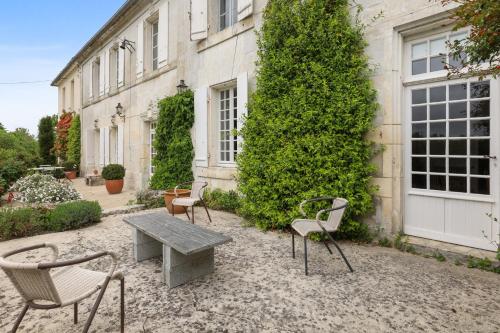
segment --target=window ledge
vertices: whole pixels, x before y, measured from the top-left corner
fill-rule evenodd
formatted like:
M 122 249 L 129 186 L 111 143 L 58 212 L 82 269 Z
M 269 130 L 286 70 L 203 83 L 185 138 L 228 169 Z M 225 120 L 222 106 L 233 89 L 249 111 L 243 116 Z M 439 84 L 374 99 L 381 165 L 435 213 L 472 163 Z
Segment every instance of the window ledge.
M 219 31 L 209 35 L 206 39 L 198 43 L 197 48 L 197 52 L 200 53 L 204 51 L 236 36 L 254 28 L 254 17 L 253 15 L 221 31 Z
M 235 180 L 235 177 L 237 170 L 235 163 L 233 166 L 217 166 L 201 167 L 197 167 L 198 171 L 198 175 L 205 178 L 209 178 L 225 180 Z

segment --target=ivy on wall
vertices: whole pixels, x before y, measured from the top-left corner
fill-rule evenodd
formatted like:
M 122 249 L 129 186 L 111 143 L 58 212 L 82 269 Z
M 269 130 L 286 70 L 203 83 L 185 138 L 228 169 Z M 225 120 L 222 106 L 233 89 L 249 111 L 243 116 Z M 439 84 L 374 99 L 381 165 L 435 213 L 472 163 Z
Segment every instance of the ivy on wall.
M 55 155 L 63 161 L 66 161 L 67 148 L 68 142 L 68 133 L 73 117 L 71 113 L 67 112 L 63 112 L 58 121 L 56 127 L 56 139 L 54 145 L 54 149 Z
M 173 187 L 182 182 L 193 180 L 192 165 L 194 154 L 190 131 L 194 122 L 194 96 L 192 91 L 187 91 L 173 96 L 164 98 L 158 102 L 159 114 L 156 129 L 155 140 L 153 144 L 156 151 L 156 156 L 152 163 L 155 167 L 155 172 L 150 181 L 150 185 L 152 189 L 168 189 Z
M 372 197 L 376 190 L 371 184 L 371 176 L 375 169 L 370 163 L 373 153 L 372 143 L 365 140 L 366 133 L 372 128 L 372 120 L 377 109 L 376 96 L 369 77 L 368 62 L 364 52 L 363 28 L 352 21 L 347 0 L 270 0 L 264 12 L 264 23 L 258 37 L 258 63 L 257 88 L 249 103 L 249 114 L 242 132 L 244 140 L 242 152 L 238 160 L 239 176 L 239 188 L 244 198 L 241 212 L 262 228 L 284 228 L 299 216 L 298 205 L 304 199 L 320 196 L 335 196 L 347 198 L 350 205 L 341 228 L 341 236 L 353 238 L 366 236 L 367 227 L 355 219 L 373 210 Z
M 81 137 L 80 132 L 81 134 L 80 123 L 80 116 L 76 115 L 73 119 L 70 127 L 68 131 L 67 157 L 67 161 L 75 163 L 79 166 L 81 157 L 81 143 L 80 139 Z

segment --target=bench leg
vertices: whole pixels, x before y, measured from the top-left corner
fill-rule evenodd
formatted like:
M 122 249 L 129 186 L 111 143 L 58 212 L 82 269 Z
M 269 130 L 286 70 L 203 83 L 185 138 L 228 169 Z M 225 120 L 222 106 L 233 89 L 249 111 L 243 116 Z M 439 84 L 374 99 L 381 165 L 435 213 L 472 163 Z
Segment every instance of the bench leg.
M 214 271 L 214 249 L 212 248 L 190 255 L 184 255 L 172 248 L 165 245 L 163 245 L 163 281 L 171 288 L 181 285 L 194 279 L 211 273 Z
M 142 232 L 134 228 L 133 233 L 134 259 L 138 262 L 154 257 L 162 256 L 162 243 Z

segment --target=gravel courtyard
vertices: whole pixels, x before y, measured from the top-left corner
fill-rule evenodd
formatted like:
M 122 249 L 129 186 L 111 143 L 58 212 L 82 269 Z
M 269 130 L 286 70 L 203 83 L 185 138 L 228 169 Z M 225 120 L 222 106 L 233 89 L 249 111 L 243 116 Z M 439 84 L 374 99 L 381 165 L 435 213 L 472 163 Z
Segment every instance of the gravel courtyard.
M 494 274 L 408 254 L 391 249 L 345 242 L 340 243 L 356 272 L 350 273 L 336 252 L 332 258 L 322 244 L 309 243 L 310 276 L 304 276 L 302 244 L 299 240 L 296 260 L 291 259 L 291 238 L 289 234 L 270 232 L 264 233 L 254 228 L 243 227 L 241 218 L 231 214 L 211 211 L 214 223 L 208 227 L 233 237 L 234 241 L 215 249 L 215 273 L 169 291 L 161 281 L 160 259 L 149 260 L 136 264 L 132 256 L 131 229 L 122 221 L 123 215 L 107 217 L 99 224 L 82 230 L 43 235 L 0 243 L 0 252 L 41 242 L 52 242 L 58 245 L 62 257 L 68 259 L 106 249 L 118 252 L 121 257 L 120 268 L 126 275 L 126 332 L 386 332 L 500 332 L 500 276 Z M 72 325 L 72 307 L 52 310 L 29 310 L 18 332 L 81 332 L 95 297 L 80 304 L 78 325 Z M 95 332 L 119 332 L 119 282 L 111 282 L 91 328 Z M 0 272 L 0 332 L 7 332 L 21 309 L 21 300 L 3 272 Z M 36 251 L 24 259 L 35 260 L 48 257 L 48 252 Z M 198 207 L 196 223 L 206 225 L 207 219 Z M 93 263 L 90 267 L 105 270 L 107 261 Z

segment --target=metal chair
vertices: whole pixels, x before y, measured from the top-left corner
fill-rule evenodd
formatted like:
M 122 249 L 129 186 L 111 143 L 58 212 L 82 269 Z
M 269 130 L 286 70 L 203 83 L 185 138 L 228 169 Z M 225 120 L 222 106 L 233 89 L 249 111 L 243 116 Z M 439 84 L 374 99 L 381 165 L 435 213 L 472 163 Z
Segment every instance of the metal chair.
M 116 254 L 107 251 L 76 259 L 57 262 L 58 250 L 54 244 L 44 243 L 7 252 L 0 256 L 0 266 L 14 285 L 24 300 L 25 304 L 12 329 L 12 333 L 16 332 L 24 316 L 29 308 L 40 309 L 53 309 L 70 305 L 74 305 L 74 323 L 78 323 L 78 303 L 98 291 L 100 291 L 84 327 L 83 332 L 87 333 L 89 329 L 110 280 L 120 280 L 121 284 L 120 321 L 121 332 L 124 333 L 124 276 L 119 272 L 115 272 L 118 263 Z M 52 249 L 52 258 L 51 262 L 33 263 L 24 263 L 7 260 L 7 258 L 13 255 L 45 247 Z M 108 255 L 112 260 L 112 264 L 107 273 L 80 268 L 75 265 L 90 261 Z M 52 272 L 52 268 L 62 268 Z
M 319 197 L 303 201 L 299 207 L 301 213 L 304 217 L 304 219 L 297 219 L 292 222 L 292 255 L 295 259 L 295 232 L 302 236 L 304 240 L 305 272 L 305 275 L 308 275 L 307 246 L 307 238 L 310 233 L 319 232 L 325 234 L 331 241 L 337 249 L 351 272 L 354 271 L 340 248 L 333 238 L 331 234 L 337 230 L 340 225 L 343 215 L 348 205 L 348 201 L 342 198 L 324 197 Z M 322 201 L 325 200 L 332 201 L 332 207 L 327 209 L 323 209 L 317 212 L 315 219 L 307 219 L 307 216 L 303 208 L 306 203 Z M 321 215 L 328 212 L 329 214 L 327 221 L 320 220 Z M 323 242 L 330 254 L 333 254 L 325 239 Z
M 185 207 L 191 207 L 192 223 L 195 224 L 194 213 L 194 205 L 200 201 L 204 207 L 209 219 L 210 223 L 212 222 L 211 217 L 207 208 L 206 204 L 203 199 L 203 193 L 208 184 L 206 181 L 194 181 L 192 182 L 185 182 L 178 185 L 174 188 L 174 192 L 176 197 L 172 201 L 172 215 L 174 215 L 175 206 L 183 206 L 188 219 L 190 219 L 187 208 Z M 187 185 L 191 185 L 190 197 L 179 197 L 178 192 L 177 192 L 180 186 L 185 186 Z

